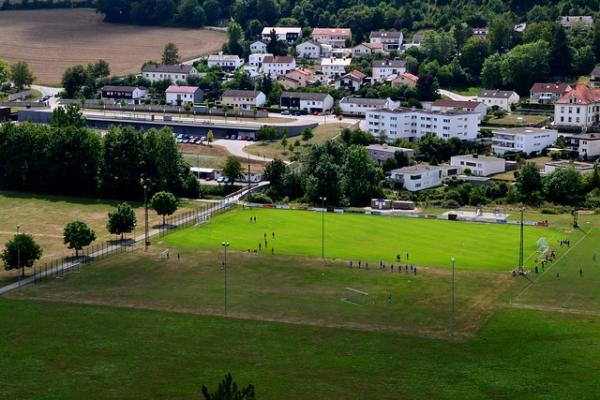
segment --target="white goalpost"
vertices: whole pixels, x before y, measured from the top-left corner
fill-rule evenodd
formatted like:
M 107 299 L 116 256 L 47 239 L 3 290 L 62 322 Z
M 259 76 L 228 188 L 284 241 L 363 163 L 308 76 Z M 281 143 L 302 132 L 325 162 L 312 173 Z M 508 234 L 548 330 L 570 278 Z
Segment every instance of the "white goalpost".
M 347 303 L 355 305 L 367 305 L 369 300 L 369 293 L 364 291 L 349 287 L 346 287 L 343 292 L 343 297 L 342 295 L 341 301 Z

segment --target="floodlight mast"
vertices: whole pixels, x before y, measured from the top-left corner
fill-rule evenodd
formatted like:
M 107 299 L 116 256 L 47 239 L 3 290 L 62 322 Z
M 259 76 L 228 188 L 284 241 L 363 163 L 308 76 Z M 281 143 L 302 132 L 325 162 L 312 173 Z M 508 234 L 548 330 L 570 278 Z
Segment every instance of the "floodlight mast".
M 520 272 L 524 272 L 524 235 L 523 237 L 524 229 L 524 212 L 525 208 L 521 206 L 520 211 L 521 214 L 520 219 L 520 239 L 519 260 L 519 270 Z

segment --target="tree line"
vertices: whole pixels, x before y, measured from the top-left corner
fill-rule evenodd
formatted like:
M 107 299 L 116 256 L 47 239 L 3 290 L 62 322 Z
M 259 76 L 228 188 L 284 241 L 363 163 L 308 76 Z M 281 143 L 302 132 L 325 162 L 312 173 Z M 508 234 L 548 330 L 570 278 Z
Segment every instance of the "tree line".
M 103 135 L 86 128 L 85 121 L 77 106 L 72 105 L 65 109 L 59 107 L 54 111 L 50 125 L 18 124 L 7 123 L 0 126 L 0 189 L 61 194 L 128 199 L 140 199 L 143 195 L 142 177 L 148 182 L 152 192 L 167 191 L 186 197 L 198 197 L 200 186 L 179 152 L 174 138 L 170 129 L 139 131 L 127 126 L 113 126 Z

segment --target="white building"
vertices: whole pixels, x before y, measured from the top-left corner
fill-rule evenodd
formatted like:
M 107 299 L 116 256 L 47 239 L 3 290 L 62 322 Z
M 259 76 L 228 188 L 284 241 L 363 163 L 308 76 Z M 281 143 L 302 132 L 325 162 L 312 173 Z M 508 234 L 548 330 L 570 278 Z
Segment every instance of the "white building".
M 565 148 L 582 160 L 593 160 L 600 157 L 600 134 L 594 133 L 586 133 L 584 134 L 578 134 L 560 135 L 564 138 L 565 144 Z
M 464 155 L 452 156 L 450 162 L 450 166 L 460 167 L 463 173 L 464 173 L 467 168 L 471 170 L 471 175 L 476 176 L 488 176 L 499 173 L 505 172 L 506 168 L 505 165 L 506 161 L 502 158 L 486 156 L 475 154 L 471 155 Z
M 497 109 L 502 109 L 509 112 L 511 111 L 511 105 L 520 102 L 520 97 L 517 93 L 513 91 L 491 90 L 483 90 L 478 94 L 477 99 L 480 102 L 484 103 L 488 108 Z
M 487 111 L 487 107 L 484 103 L 476 101 L 460 101 L 445 99 L 438 99 L 431 104 L 431 111 L 440 111 L 444 112 L 449 111 L 462 111 L 475 112 L 479 114 L 480 121 L 482 121 Z
M 250 46 L 250 50 L 252 54 L 261 53 L 266 53 L 267 51 L 267 45 L 264 41 L 260 40 L 253 42 Z
M 264 58 L 268 56 L 272 57 L 273 55 L 269 53 L 254 53 L 249 55 L 248 60 L 248 64 L 258 70 L 262 67 L 263 62 Z
M 266 97 L 264 93 L 260 91 L 244 90 L 226 90 L 223 94 L 221 100 L 221 104 L 229 106 L 233 108 L 249 110 L 260 107 L 266 102 Z
M 393 109 L 369 110 L 366 114 L 366 119 L 363 123 L 364 129 L 376 137 L 383 135 L 387 136 L 388 140 L 405 139 L 411 141 L 418 139 L 428 133 L 432 133 L 442 138 L 447 139 L 454 137 L 464 140 L 476 140 L 479 130 L 479 118 L 477 113 L 460 111 L 448 112 L 440 112 L 416 109 L 399 108 Z
M 404 153 L 409 159 L 414 157 L 415 150 L 414 149 L 392 146 L 385 144 L 372 144 L 367 146 L 367 150 L 369 157 L 379 165 L 383 165 L 387 159 L 394 158 L 396 153 L 399 152 Z
M 331 95 L 324 93 L 291 92 L 283 92 L 280 99 L 280 108 L 301 110 L 310 113 L 328 112 L 333 108 L 334 100 Z
M 213 54 L 208 56 L 207 63 L 207 67 L 219 67 L 221 70 L 230 72 L 234 71 L 238 69 L 244 65 L 244 60 L 237 55 L 217 54 Z
M 528 155 L 533 154 L 540 154 L 544 149 L 553 145 L 556 141 L 559 133 L 555 130 L 536 128 L 524 127 L 520 128 L 497 129 L 493 130 L 492 146 L 492 150 L 495 154 L 502 155 L 514 152 L 523 152 Z
M 336 79 L 335 85 L 336 89 L 342 88 L 347 90 L 351 92 L 355 92 L 359 90 L 363 85 L 367 76 L 363 73 L 357 70 L 354 70 L 342 76 L 337 80 Z
M 270 41 L 271 33 L 274 29 L 276 36 L 277 34 L 278 41 L 282 41 L 286 42 L 290 44 L 302 37 L 302 29 L 299 27 L 264 27 L 262 31 L 261 36 L 263 41 Z
M 181 105 L 198 103 L 202 101 L 203 97 L 203 92 L 201 88 L 194 86 L 181 86 L 171 85 L 166 89 L 165 93 L 166 99 L 167 104 L 182 106 Z
M 571 168 L 580 174 L 583 175 L 594 172 L 594 164 L 589 163 L 579 162 L 568 160 L 561 160 L 557 161 L 549 162 L 544 165 L 544 175 L 550 174 L 555 171 L 558 170 Z
M 313 40 L 308 40 L 296 46 L 296 54 L 299 58 L 310 59 L 317 59 L 321 57 L 321 45 Z
M 371 56 L 377 53 L 383 53 L 384 51 L 383 45 L 380 43 L 372 43 L 364 42 L 352 48 L 352 57 L 362 57 Z
M 343 114 L 348 115 L 365 116 L 368 110 L 389 109 L 396 108 L 397 104 L 390 99 L 367 98 L 353 97 L 345 97 L 340 100 L 339 104 Z
M 372 64 L 372 72 L 373 80 L 380 82 L 393 75 L 400 75 L 406 73 L 406 62 L 403 60 L 375 60 Z
M 175 65 L 153 64 L 146 64 L 142 69 L 142 76 L 146 79 L 152 82 L 155 82 L 167 79 L 174 83 L 180 81 L 186 81 L 189 76 L 199 76 L 198 71 L 191 65 Z
M 346 41 L 353 39 L 351 29 L 347 28 L 314 28 L 312 32 L 312 39 L 318 43 L 330 45 L 334 48 L 346 48 Z
M 563 94 L 567 92 L 572 90 L 572 88 L 569 84 L 565 83 L 542 83 L 538 82 L 533 85 L 530 90 L 530 103 L 547 104 L 552 104 L 562 97 Z
M 590 88 L 583 84 L 578 84 L 572 90 L 565 93 L 560 99 L 555 102 L 554 111 L 554 121 L 556 126 L 570 128 L 581 128 L 585 129 L 595 125 L 600 121 L 600 88 Z
M 272 78 L 276 78 L 296 69 L 296 61 L 294 57 L 290 56 L 268 56 L 263 58 L 262 65 L 262 72 Z
M 374 31 L 370 33 L 370 43 L 379 43 L 383 45 L 383 50 L 387 52 L 394 50 L 400 50 L 402 46 L 404 37 L 402 31 Z
M 116 102 L 125 102 L 129 104 L 139 104 L 143 100 L 145 100 L 148 96 L 148 92 L 145 87 L 135 86 L 122 86 L 108 85 L 101 88 L 101 98 L 104 100 L 108 100 Z
M 321 69 L 324 75 L 329 79 L 334 79 L 346 74 L 346 68 L 351 64 L 351 59 L 347 58 L 322 58 L 321 61 Z
M 593 27 L 594 21 L 593 16 L 559 16 L 559 24 L 567 29 L 588 29 Z
M 439 186 L 441 185 L 444 177 L 444 167 L 424 164 L 419 164 L 398 169 L 390 171 L 390 178 L 395 181 L 403 184 L 404 188 L 409 191 L 418 191 Z

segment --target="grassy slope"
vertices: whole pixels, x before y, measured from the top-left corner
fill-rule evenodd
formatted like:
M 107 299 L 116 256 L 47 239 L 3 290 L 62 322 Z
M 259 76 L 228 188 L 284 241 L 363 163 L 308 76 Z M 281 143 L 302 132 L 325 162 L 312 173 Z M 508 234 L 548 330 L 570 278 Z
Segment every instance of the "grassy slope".
M 396 254 L 400 253 L 404 262 L 408 251 L 411 264 L 448 267 L 452 256 L 461 267 L 475 269 L 510 270 L 518 261 L 518 227 L 498 224 L 483 224 L 404 218 L 389 218 L 376 216 L 327 214 L 325 218 L 325 256 L 346 259 L 366 259 L 377 264 L 381 259 L 388 262 L 395 261 Z M 166 239 L 167 244 L 210 249 L 216 249 L 223 240 L 230 241 L 233 248 L 244 250 L 257 248 L 260 241 L 264 247 L 263 234 L 267 233 L 268 249 L 274 248 L 276 253 L 283 254 L 317 256 L 321 255 L 321 214 L 299 211 L 261 210 L 238 210 L 221 215 L 206 225 L 195 229 L 176 232 Z M 537 249 L 536 242 L 543 235 L 553 244 L 562 235 L 557 230 L 544 228 L 526 228 L 525 233 L 525 257 L 533 256 Z M 248 220 L 251 215 L 257 216 L 257 224 L 251 224 Z M 277 234 L 275 240 L 270 239 L 273 231 Z
M 597 338 L 600 321 L 593 318 L 512 310 L 502 311 L 487 325 L 478 337 L 458 343 L 379 333 L 299 326 L 114 308 L 0 300 L 0 313 L 2 317 L 0 351 L 0 391 L 5 399 L 87 399 L 92 392 L 95 399 L 168 399 L 199 398 L 199 385 L 206 384 L 214 388 L 224 374 L 231 371 L 240 384 L 254 383 L 260 399 L 352 398 L 403 399 L 595 399 L 600 389 L 596 374 L 600 366 L 600 342 Z

